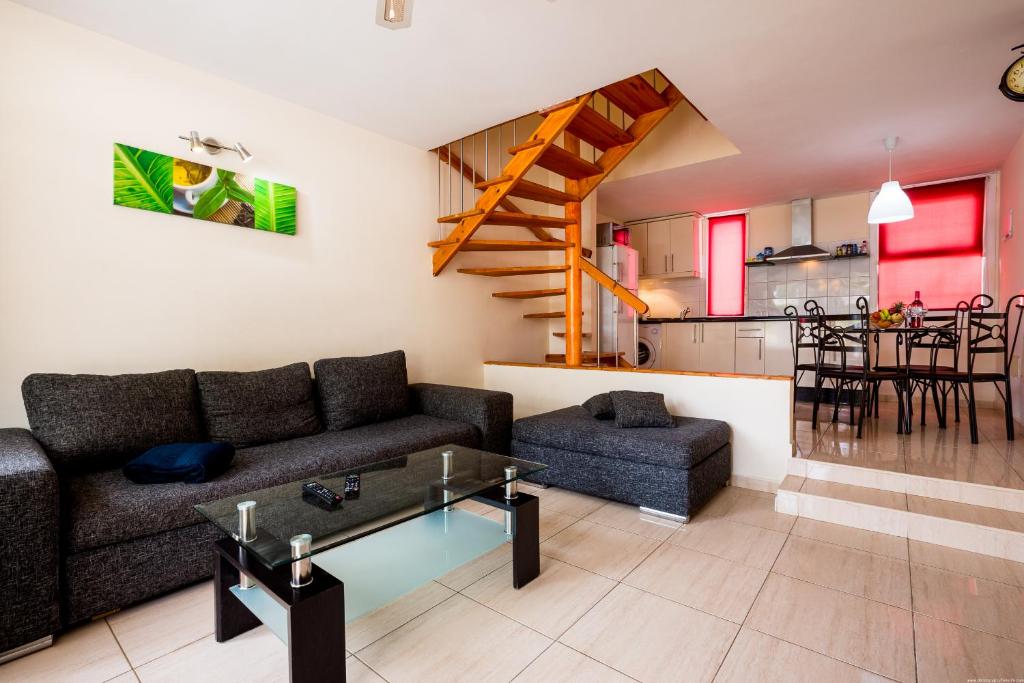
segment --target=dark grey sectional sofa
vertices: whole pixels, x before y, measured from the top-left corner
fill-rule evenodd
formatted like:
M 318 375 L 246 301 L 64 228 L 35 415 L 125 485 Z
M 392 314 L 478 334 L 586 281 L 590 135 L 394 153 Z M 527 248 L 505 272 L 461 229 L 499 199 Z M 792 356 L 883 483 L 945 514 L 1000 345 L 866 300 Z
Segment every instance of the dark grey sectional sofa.
M 252 373 L 195 373 L 192 369 L 134 375 L 30 375 L 22 387 L 31 430 L 0 428 L 0 654 L 56 633 L 60 628 L 212 576 L 212 542 L 222 534 L 196 512 L 193 505 L 247 491 L 358 466 L 449 443 L 509 453 L 513 398 L 506 393 L 432 384 L 407 384 L 404 352 L 369 357 L 318 361 L 315 381 L 305 363 Z M 134 485 L 119 470 L 126 461 L 156 444 L 209 439 L 234 442 L 237 454 L 229 470 L 210 482 Z
M 731 431 L 727 423 L 717 420 L 673 416 L 673 427 L 618 428 L 613 420 L 594 418 L 582 405 L 517 419 L 513 427 L 512 455 L 520 458 L 545 463 L 549 468 L 528 478 L 533 481 L 593 495 L 688 519 L 731 479 Z

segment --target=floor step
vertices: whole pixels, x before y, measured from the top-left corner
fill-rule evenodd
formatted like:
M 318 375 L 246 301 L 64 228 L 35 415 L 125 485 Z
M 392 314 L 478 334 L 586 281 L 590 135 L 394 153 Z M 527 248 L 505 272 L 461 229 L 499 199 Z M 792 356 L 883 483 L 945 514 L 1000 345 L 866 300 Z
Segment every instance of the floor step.
M 462 245 L 460 251 L 555 251 L 573 247 L 572 243 L 561 241 L 515 240 L 469 240 Z M 454 243 L 448 240 L 441 240 L 428 243 L 430 247 L 438 247 L 445 246 Z
M 509 193 L 512 196 L 540 202 L 558 205 L 564 205 L 569 202 L 575 201 L 579 201 L 579 197 L 545 185 L 521 179 Z
M 776 493 L 775 508 L 777 512 L 916 540 L 1024 563 L 1024 512 L 1020 512 L 874 488 L 788 475 Z
M 602 151 L 612 147 L 630 143 L 634 141 L 634 137 L 599 113 L 593 108 L 588 107 L 583 109 L 579 113 L 567 127 L 568 131 Z
M 539 215 L 519 212 L 503 211 L 495 211 L 482 222 L 488 225 L 502 225 L 509 226 L 551 228 L 563 228 L 573 221 L 563 217 Z M 455 214 L 438 219 L 438 222 L 457 223 L 463 218 L 481 213 L 473 214 L 466 212 L 462 214 Z
M 556 145 L 551 145 L 537 160 L 536 165 L 570 179 L 581 179 L 602 174 L 600 167 Z
M 462 268 L 458 269 L 458 273 L 494 277 L 540 274 L 553 274 L 567 271 L 570 266 L 562 265 L 544 265 L 542 266 L 523 266 L 480 268 Z
M 641 76 L 637 75 L 598 89 L 600 93 L 630 116 L 635 119 L 642 115 L 668 106 L 664 98 Z
M 554 288 L 550 289 L 529 290 L 517 291 L 510 291 L 496 292 L 492 293 L 492 297 L 498 298 L 519 299 L 531 299 L 558 296 L 563 296 L 566 290 L 563 288 Z

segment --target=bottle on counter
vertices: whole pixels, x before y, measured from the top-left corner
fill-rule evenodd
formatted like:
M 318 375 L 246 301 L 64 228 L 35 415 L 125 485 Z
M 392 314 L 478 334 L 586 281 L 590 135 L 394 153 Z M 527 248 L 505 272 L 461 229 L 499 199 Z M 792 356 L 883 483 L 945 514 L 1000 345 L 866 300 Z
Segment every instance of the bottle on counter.
M 915 291 L 914 299 L 910 304 L 907 311 L 907 315 L 908 327 L 913 328 L 919 328 L 923 327 L 926 310 L 923 303 L 920 298 L 920 291 Z
M 862 255 L 867 255 L 868 253 L 868 245 L 866 239 L 861 242 L 859 253 Z

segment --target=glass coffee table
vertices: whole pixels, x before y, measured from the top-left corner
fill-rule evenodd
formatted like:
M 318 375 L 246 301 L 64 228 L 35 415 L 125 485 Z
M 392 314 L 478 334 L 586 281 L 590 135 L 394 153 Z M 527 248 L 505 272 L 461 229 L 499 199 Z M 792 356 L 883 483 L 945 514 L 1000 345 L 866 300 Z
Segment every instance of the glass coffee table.
M 513 587 L 520 589 L 539 574 L 539 510 L 537 497 L 517 491 L 518 478 L 546 469 L 546 465 L 451 444 L 347 470 L 254 491 L 196 506 L 197 510 L 230 537 L 215 542 L 215 636 L 221 643 L 264 623 L 288 646 L 291 683 L 308 682 L 345 681 L 345 624 L 512 540 Z M 358 477 L 359 490 L 334 507 L 304 498 L 302 484 L 313 480 L 341 495 L 351 475 Z M 502 522 L 454 508 L 455 503 L 471 499 L 504 511 Z

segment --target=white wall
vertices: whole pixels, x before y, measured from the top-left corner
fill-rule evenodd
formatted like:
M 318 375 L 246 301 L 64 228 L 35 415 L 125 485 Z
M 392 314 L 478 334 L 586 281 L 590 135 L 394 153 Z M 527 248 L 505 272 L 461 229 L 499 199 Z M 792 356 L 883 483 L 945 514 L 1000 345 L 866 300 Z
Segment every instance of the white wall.
M 1001 169 L 1000 178 L 1000 187 L 999 233 L 1005 241 L 1001 242 L 999 252 L 999 304 L 1003 305 L 1013 294 L 1024 292 L 1024 133 L 1011 150 Z M 1019 344 L 1011 373 L 1014 379 L 1012 386 L 1015 418 L 1024 421 L 1024 385 L 1021 381 L 1022 364 L 1020 359 L 1024 353 L 1024 345 Z M 1011 226 L 1011 211 L 1012 215 L 1012 238 L 1005 238 Z
M 514 393 L 515 418 L 523 417 L 579 404 L 595 394 L 612 390 L 652 391 L 662 393 L 671 412 L 677 415 L 717 419 L 727 422 L 732 430 L 734 480 L 738 485 L 773 491 L 786 475 L 789 460 L 792 456 L 792 380 L 784 379 L 714 375 L 703 373 L 666 373 L 655 371 L 624 371 L 609 369 L 542 367 L 500 364 L 487 364 L 484 371 L 485 388 Z
M 481 362 L 489 358 L 538 360 L 546 347 L 547 325 L 528 325 L 491 296 L 496 281 L 455 274 L 454 267 L 433 279 L 427 241 L 437 237 L 436 160 L 428 153 L 0 0 L 0 184 L 0 426 L 25 424 L 19 382 L 34 371 L 117 373 L 183 367 L 202 369 L 256 369 L 323 357 L 406 349 L 412 378 L 475 385 L 482 384 Z M 299 194 L 296 238 L 112 206 L 112 146 L 115 141 L 187 158 L 185 143 L 175 138 L 191 129 L 231 142 L 242 139 L 257 158 L 244 168 L 232 154 L 212 158 L 216 165 L 295 185 Z M 456 265 L 502 262 L 503 258 L 461 254 Z M 546 278 L 519 279 L 512 288 L 542 287 Z

